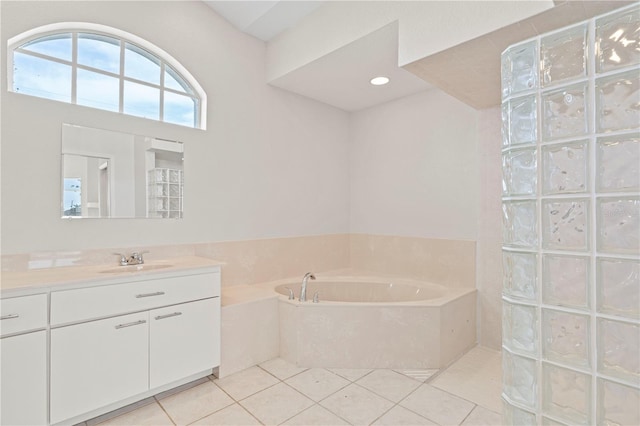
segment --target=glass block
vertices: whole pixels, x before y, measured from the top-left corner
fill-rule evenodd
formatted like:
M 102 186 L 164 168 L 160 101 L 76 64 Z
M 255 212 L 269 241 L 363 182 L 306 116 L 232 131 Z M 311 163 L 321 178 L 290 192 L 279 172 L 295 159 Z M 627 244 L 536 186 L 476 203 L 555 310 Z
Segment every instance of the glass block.
M 504 350 L 502 354 L 503 380 L 503 391 L 507 398 L 514 402 L 522 404 L 530 408 L 534 408 L 536 403 L 537 374 L 536 361 L 516 355 Z
M 566 193 L 585 192 L 588 188 L 588 141 L 581 141 L 566 144 L 550 145 L 542 147 L 543 179 L 543 194 Z
M 598 370 L 600 373 L 637 383 L 640 379 L 640 358 L 637 353 L 640 347 L 640 325 L 601 318 L 598 318 L 597 336 L 598 366 Z
M 180 195 L 180 185 L 178 184 L 170 184 L 169 187 L 169 196 L 174 197 L 179 197 Z
M 587 250 L 589 241 L 588 237 L 589 211 L 589 200 L 577 199 L 575 200 L 547 200 L 543 201 L 542 212 L 542 237 L 543 247 L 548 249 Z
M 598 380 L 597 416 L 599 425 L 640 425 L 640 389 L 616 383 L 603 379 Z
M 600 198 L 597 202 L 598 240 L 598 249 L 605 252 L 624 253 L 640 253 L 640 198 L 636 197 L 630 197 L 626 198 Z
M 551 140 L 579 136 L 586 134 L 588 130 L 587 121 L 587 84 L 583 83 L 542 94 L 542 132 L 543 140 Z
M 536 100 L 535 96 L 527 96 L 519 98 L 512 99 L 509 104 L 510 109 L 509 128 L 509 136 L 510 145 L 526 144 L 535 143 L 537 139 L 537 117 Z
M 640 134 L 624 135 L 598 138 L 596 158 L 597 162 L 597 185 L 598 191 L 635 191 L 640 190 Z
M 640 318 L 640 262 L 633 260 L 599 258 L 597 261 L 597 302 L 598 312 L 611 314 L 633 318 Z
M 503 400 L 503 406 L 502 417 L 504 425 L 531 426 L 536 426 L 536 416 L 532 413 L 514 406 Z
M 640 63 L 640 43 L 638 37 L 638 32 L 640 32 L 640 8 L 634 7 L 602 17 L 596 21 L 596 67 L 598 72 L 605 72 L 616 68 L 629 66 Z
M 601 78 L 596 81 L 596 124 L 598 132 L 632 129 L 637 129 L 640 125 L 640 80 L 638 70 L 633 70 L 628 72 Z
M 537 66 L 538 62 L 537 48 L 535 40 L 526 43 L 511 47 L 502 54 L 502 89 L 503 97 L 505 97 L 535 88 L 537 84 Z
M 502 140 L 502 144 L 503 148 L 509 146 L 509 137 L 510 139 L 509 130 L 509 102 L 503 102 L 501 108 L 502 126 L 501 130 Z
M 543 362 L 543 390 L 542 394 L 543 398 L 542 405 L 543 412 L 566 421 L 570 424 L 577 424 L 586 425 L 590 424 L 590 411 L 591 379 L 589 375 L 548 364 Z
M 505 152 L 502 157 L 502 170 L 503 194 L 508 195 L 535 195 L 536 191 L 537 172 L 536 149 L 520 149 Z
M 590 364 L 589 350 L 590 346 L 590 337 L 589 316 L 570 313 L 548 309 L 543 309 L 542 316 L 543 350 L 543 354 L 546 359 L 569 365 L 573 365 L 587 368 Z
M 542 70 L 541 81 L 541 86 L 549 86 L 565 81 L 586 76 L 586 55 L 587 23 L 552 34 L 541 39 L 541 66 Z
M 537 338 L 536 334 L 537 326 L 537 316 L 535 307 L 511 303 L 505 300 L 503 303 L 503 345 L 509 349 L 534 355 L 537 353 Z
M 536 201 L 505 201 L 503 204 L 503 236 L 504 244 L 516 247 L 536 248 L 537 244 L 536 205 Z
M 546 254 L 543 258 L 543 280 L 542 289 L 543 301 L 548 304 L 581 308 L 585 308 L 589 307 L 588 298 L 589 272 L 589 257 L 552 255 Z
M 169 171 L 168 169 L 169 175 L 169 181 L 172 183 L 179 183 L 180 181 L 180 171 L 178 170 L 170 169 Z
M 532 253 L 513 252 L 503 251 L 503 291 L 506 296 L 521 298 L 534 301 L 536 297 L 536 269 L 537 261 L 536 254 Z

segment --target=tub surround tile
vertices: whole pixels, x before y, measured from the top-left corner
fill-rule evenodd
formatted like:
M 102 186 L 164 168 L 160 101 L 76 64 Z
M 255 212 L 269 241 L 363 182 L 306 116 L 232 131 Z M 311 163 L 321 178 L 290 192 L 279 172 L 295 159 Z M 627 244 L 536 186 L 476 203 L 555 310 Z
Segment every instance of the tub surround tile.
M 259 364 L 259 366 L 268 372 L 276 377 L 281 380 L 285 380 L 291 377 L 303 372 L 307 370 L 307 368 L 298 367 L 294 364 L 287 361 L 281 358 L 275 358 L 268 361 Z
M 320 402 L 322 406 L 354 425 L 370 424 L 388 410 L 393 407 L 393 403 L 355 384 L 351 384 Z
M 277 298 L 273 296 L 244 303 L 222 306 L 221 311 L 221 361 L 218 373 L 220 379 L 278 356 L 280 339 Z M 225 288 L 223 292 L 223 298 L 229 288 Z
M 201 419 L 191 424 L 194 426 L 216 426 L 220 425 L 231 426 L 245 426 L 262 425 L 259 421 L 241 406 L 237 403 L 234 404 Z
M 492 411 L 485 408 L 481 406 L 476 406 L 462 424 L 462 426 L 503 426 L 502 416 L 497 412 Z
M 453 393 L 495 412 L 500 413 L 502 408 L 501 394 L 502 390 L 501 375 L 501 352 L 483 347 L 477 347 L 467 353 L 433 380 L 429 383 L 435 387 L 448 392 Z
M 435 425 L 437 424 L 403 407 L 397 405 L 390 410 L 372 424 L 376 426 L 402 426 Z
M 474 407 L 474 404 L 457 397 L 434 387 L 428 384 L 424 384 L 402 401 L 401 400 L 400 405 L 423 416 L 430 420 L 442 425 L 459 425 L 468 415 Z
M 313 405 L 313 401 L 303 395 L 286 384 L 281 382 L 276 385 L 255 394 L 241 401 L 239 403 L 265 425 L 272 425 L 279 424 L 298 414 L 303 410 Z
M 475 269 L 476 241 L 438 239 L 362 234 L 350 234 L 350 264 L 353 268 L 399 275 L 453 287 L 462 287 L 475 288 Z
M 418 387 L 422 383 L 418 381 L 391 370 L 376 370 L 371 373 L 356 381 L 356 383 L 361 386 L 385 398 L 397 403 Z
M 238 401 L 274 385 L 280 382 L 279 380 L 262 369 L 255 366 L 236 373 L 230 376 L 215 380 L 217 385 L 234 399 Z
M 234 401 L 213 382 L 209 381 L 202 384 L 184 391 L 159 400 L 160 404 L 176 425 L 187 425 L 234 403 Z
M 286 383 L 309 398 L 317 402 L 323 399 L 349 384 L 349 381 L 325 369 L 317 368 L 313 368 L 285 380 Z
M 331 234 L 325 235 L 219 242 L 201 244 L 195 245 L 195 254 L 201 256 L 227 262 L 222 279 L 222 286 L 229 286 L 249 284 L 271 281 L 288 277 L 302 276 L 309 271 L 319 271 L 349 267 L 349 234 Z
M 321 406 L 316 404 L 305 410 L 287 421 L 283 423 L 283 425 L 298 426 L 325 426 L 329 425 L 334 426 L 350 425 L 350 424 Z

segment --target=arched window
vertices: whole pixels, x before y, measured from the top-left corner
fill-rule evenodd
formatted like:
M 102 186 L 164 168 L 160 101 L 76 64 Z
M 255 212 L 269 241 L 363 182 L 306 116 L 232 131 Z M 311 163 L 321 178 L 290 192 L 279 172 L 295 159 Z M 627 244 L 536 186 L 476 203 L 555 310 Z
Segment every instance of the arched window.
M 182 65 L 165 52 L 147 41 L 135 36 L 113 28 L 95 24 L 77 23 L 62 23 L 40 27 L 9 39 L 10 68 L 8 74 L 8 88 L 14 92 L 127 114 L 197 128 L 206 128 L 206 96 L 200 85 Z

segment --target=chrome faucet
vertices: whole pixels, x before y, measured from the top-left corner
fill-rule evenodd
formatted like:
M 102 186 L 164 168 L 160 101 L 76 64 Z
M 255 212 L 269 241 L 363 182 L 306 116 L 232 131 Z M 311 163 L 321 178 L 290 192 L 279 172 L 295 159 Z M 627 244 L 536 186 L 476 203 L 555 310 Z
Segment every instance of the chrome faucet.
M 315 280 L 316 279 L 315 275 L 310 272 L 309 272 L 304 275 L 302 282 L 299 300 L 301 302 L 305 302 L 306 300 L 307 283 L 309 279 Z
M 120 256 L 120 266 L 139 265 L 144 264 L 143 254 L 150 252 L 148 251 L 143 251 L 139 252 L 133 252 L 129 257 L 124 254 L 120 253 L 114 253 L 114 255 Z

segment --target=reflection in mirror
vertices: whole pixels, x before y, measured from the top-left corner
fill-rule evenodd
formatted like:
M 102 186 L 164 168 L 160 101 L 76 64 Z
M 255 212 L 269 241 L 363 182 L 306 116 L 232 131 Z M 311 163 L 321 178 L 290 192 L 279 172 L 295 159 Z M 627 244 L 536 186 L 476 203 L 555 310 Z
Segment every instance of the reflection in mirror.
M 152 137 L 128 134 L 67 124 L 63 124 L 62 133 L 62 186 L 61 209 L 62 217 L 103 218 L 115 217 L 130 218 L 138 217 L 161 218 L 181 218 L 183 213 L 183 157 L 184 151 L 182 143 L 157 139 Z

